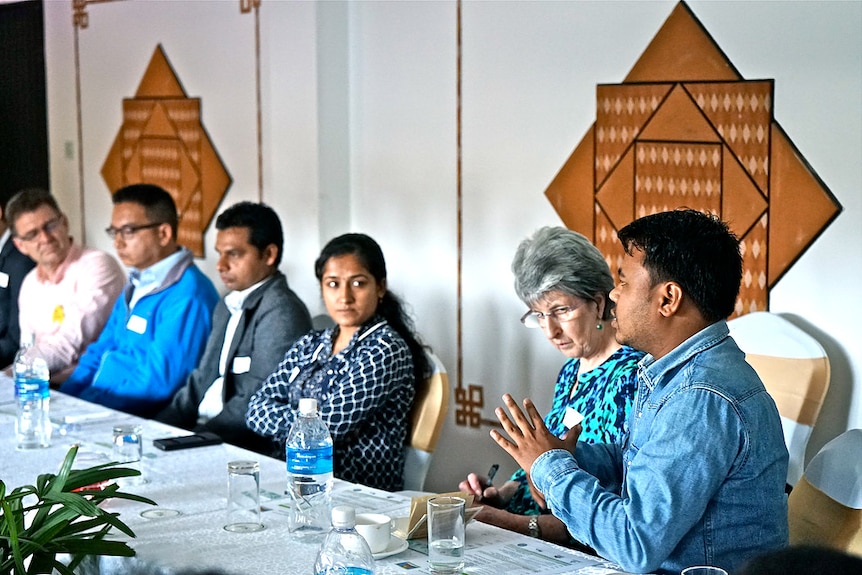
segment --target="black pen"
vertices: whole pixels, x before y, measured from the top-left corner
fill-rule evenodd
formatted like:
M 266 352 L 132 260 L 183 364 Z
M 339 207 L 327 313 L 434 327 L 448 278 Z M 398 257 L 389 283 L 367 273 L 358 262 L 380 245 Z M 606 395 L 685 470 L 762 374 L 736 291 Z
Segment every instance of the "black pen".
M 493 464 L 490 468 L 488 474 L 488 486 L 492 485 L 492 483 L 493 479 L 497 472 L 499 468 L 499 464 Z

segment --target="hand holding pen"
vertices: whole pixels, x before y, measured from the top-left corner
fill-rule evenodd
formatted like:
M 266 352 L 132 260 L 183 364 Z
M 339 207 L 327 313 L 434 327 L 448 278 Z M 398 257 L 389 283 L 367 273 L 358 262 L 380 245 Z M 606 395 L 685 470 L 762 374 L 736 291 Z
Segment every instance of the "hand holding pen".
M 468 474 L 467 478 L 459 484 L 459 489 L 474 496 L 474 504 L 482 503 L 493 505 L 499 498 L 499 494 L 496 487 L 493 486 L 493 480 L 499 468 L 499 464 L 493 464 L 489 470 L 486 479 L 475 473 Z
M 496 474 L 499 469 L 499 464 L 494 463 L 490 468 L 487 475 L 487 485 L 489 486 L 493 485 L 493 480 Z

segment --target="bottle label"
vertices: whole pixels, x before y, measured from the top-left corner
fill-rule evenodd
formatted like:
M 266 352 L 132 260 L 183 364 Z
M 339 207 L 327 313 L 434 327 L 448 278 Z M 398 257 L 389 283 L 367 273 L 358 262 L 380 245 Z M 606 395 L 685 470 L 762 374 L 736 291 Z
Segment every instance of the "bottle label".
M 313 475 L 331 473 L 333 469 L 333 460 L 332 447 L 328 446 L 316 448 L 304 449 L 300 449 L 288 446 L 286 449 L 287 471 L 294 474 Z
M 15 384 L 16 394 L 19 398 L 32 399 L 45 398 L 49 397 L 50 391 L 49 383 L 47 380 L 27 378 L 15 378 Z

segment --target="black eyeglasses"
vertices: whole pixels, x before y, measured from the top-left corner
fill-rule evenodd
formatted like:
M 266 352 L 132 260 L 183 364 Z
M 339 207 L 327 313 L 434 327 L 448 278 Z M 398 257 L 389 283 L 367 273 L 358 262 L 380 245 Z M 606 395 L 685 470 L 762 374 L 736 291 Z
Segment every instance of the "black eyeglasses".
M 163 222 L 156 222 L 158 223 L 153 223 L 141 225 L 125 225 L 118 228 L 113 227 L 109 227 L 105 229 L 106 234 L 113 240 L 118 236 L 119 236 L 125 241 L 129 240 L 138 232 L 142 230 L 155 228 L 163 224 Z
M 44 223 L 44 224 L 36 229 L 31 231 L 24 235 L 18 235 L 17 237 L 22 241 L 27 242 L 31 242 L 37 239 L 43 231 L 46 235 L 51 235 L 58 229 L 62 222 L 62 216 L 58 215 Z

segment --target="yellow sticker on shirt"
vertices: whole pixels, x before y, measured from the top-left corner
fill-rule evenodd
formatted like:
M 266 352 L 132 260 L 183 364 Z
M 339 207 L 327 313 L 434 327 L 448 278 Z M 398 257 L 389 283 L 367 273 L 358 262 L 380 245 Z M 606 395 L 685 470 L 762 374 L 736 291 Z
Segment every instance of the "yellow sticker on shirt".
M 53 322 L 61 325 L 65 317 L 64 309 L 62 305 L 57 305 L 53 311 L 52 320 Z

